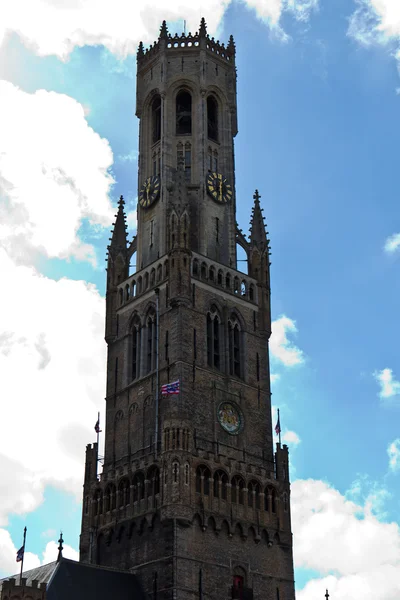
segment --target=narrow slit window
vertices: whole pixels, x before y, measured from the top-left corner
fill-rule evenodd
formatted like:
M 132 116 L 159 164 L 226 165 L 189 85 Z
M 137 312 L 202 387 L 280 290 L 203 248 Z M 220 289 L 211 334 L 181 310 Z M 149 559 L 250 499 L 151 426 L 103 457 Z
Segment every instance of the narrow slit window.
M 153 100 L 152 107 L 152 142 L 155 143 L 160 140 L 161 136 L 161 99 L 159 95 Z
M 177 95 L 176 102 L 176 134 L 181 135 L 192 134 L 192 99 L 190 93 L 186 91 L 182 91 Z
M 218 141 L 218 105 L 216 100 L 214 96 L 209 96 L 207 99 L 207 124 L 208 138 L 214 141 Z

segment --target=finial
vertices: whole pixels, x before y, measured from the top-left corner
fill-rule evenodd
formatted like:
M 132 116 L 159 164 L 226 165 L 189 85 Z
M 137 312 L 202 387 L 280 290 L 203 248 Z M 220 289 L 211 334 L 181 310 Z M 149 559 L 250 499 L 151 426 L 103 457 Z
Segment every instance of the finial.
M 144 56 L 144 48 L 143 43 L 141 40 L 138 47 L 137 56 L 139 58 L 140 58 Z
M 159 40 L 160 39 L 167 39 L 168 37 L 168 31 L 167 24 L 165 20 L 163 20 L 160 30 Z
M 64 540 L 63 539 L 63 535 L 61 530 L 60 532 L 60 537 L 58 541 L 59 544 L 58 549 L 58 553 L 57 562 L 59 562 L 62 557 L 63 545 Z
M 200 36 L 205 36 L 207 35 L 207 31 L 205 19 L 206 18 L 202 17 L 201 20 L 199 32 Z
M 235 52 L 235 44 L 234 40 L 233 35 L 230 35 L 229 42 L 227 46 L 227 48 L 233 55 Z
M 326 588 L 326 592 L 325 596 L 326 600 L 330 599 L 329 598 L 329 594 L 327 589 Z
M 253 198 L 256 202 L 260 202 L 259 201 L 261 197 L 261 195 L 259 195 L 258 189 L 256 189 L 254 195 L 253 194 Z
M 118 206 L 120 208 L 122 208 L 125 204 L 125 202 L 122 194 L 119 199 Z

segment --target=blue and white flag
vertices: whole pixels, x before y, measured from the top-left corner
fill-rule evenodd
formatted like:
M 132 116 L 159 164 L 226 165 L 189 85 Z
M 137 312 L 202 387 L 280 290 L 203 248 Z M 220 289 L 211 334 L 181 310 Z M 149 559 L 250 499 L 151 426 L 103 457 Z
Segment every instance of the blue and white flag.
M 23 560 L 24 554 L 24 546 L 22 546 L 17 552 L 16 558 L 16 562 L 21 562 Z

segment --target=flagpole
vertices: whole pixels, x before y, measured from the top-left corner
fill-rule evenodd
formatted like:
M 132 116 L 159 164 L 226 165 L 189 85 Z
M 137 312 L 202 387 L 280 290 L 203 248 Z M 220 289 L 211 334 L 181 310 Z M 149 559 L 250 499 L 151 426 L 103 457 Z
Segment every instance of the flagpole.
M 278 415 L 279 431 L 279 447 L 281 447 L 281 433 L 280 416 L 280 411 L 278 407 Z
M 97 435 L 97 452 L 99 452 L 99 441 L 100 425 L 100 412 L 98 412 L 98 420 Z
M 24 560 L 25 548 L 26 539 L 26 535 L 27 529 L 25 525 L 24 529 L 23 544 L 23 550 L 21 563 L 20 574 L 20 585 L 22 585 L 23 564 Z
M 157 458 L 158 448 L 158 432 L 159 410 L 159 288 L 155 288 L 156 300 L 156 383 L 155 406 L 155 438 L 154 442 L 155 446 L 155 458 Z

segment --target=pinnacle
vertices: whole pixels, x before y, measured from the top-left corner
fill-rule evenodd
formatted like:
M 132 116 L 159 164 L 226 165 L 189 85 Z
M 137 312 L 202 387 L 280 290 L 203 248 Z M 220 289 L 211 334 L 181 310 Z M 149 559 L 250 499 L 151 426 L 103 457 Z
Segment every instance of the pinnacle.
M 124 208 L 125 202 L 123 197 L 121 194 L 118 204 L 118 211 L 116 216 L 116 220 L 113 226 L 111 241 L 111 246 L 113 247 L 117 246 L 126 247 L 126 231 L 127 227 L 126 222 L 126 216 L 124 212 Z
M 258 191 L 259 190 L 255 190 L 254 197 L 254 205 L 252 210 L 252 214 L 250 224 L 250 242 L 257 245 L 268 247 L 268 243 L 262 210 L 260 206 L 260 199 L 261 197 Z
M 207 32 L 207 28 L 206 23 L 204 17 L 202 17 L 201 20 L 199 32 L 200 36 L 206 36 Z
M 163 20 L 160 30 L 159 40 L 160 39 L 164 39 L 168 38 L 168 29 L 167 24 L 165 20 Z

